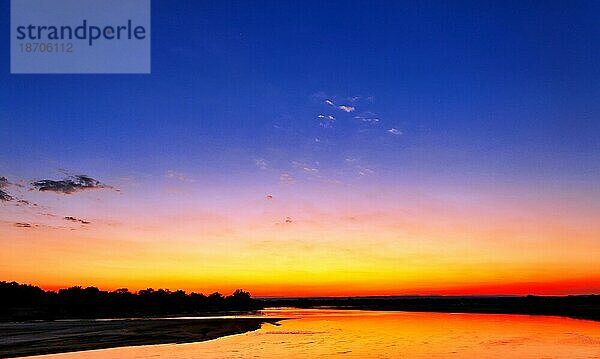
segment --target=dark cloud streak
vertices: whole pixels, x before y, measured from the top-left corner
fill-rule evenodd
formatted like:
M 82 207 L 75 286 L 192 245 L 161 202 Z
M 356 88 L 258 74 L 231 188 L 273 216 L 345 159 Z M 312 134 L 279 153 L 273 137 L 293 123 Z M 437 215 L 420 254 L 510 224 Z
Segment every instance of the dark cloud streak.
M 97 180 L 86 175 L 73 175 L 61 180 L 56 181 L 54 180 L 39 180 L 31 183 L 32 186 L 39 191 L 44 192 L 52 192 L 66 194 L 72 194 L 78 192 L 89 190 L 104 189 L 115 189 L 112 187 L 104 184 Z
M 0 201 L 5 202 L 9 202 L 15 200 L 15 198 L 5 191 L 3 190 L 5 189 L 11 184 L 7 179 L 6 177 L 0 177 Z
M 12 201 L 14 198 L 7 193 L 2 190 L 0 190 L 0 201 L 7 202 Z
M 80 219 L 70 216 L 66 216 L 62 219 L 73 222 L 77 222 L 86 225 L 91 223 L 91 222 Z

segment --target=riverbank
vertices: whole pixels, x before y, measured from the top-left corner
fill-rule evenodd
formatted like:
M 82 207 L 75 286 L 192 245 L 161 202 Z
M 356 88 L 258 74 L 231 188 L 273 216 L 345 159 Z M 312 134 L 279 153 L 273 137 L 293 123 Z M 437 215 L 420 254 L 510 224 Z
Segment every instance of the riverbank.
M 137 319 L 98 321 L 94 320 L 72 321 L 46 321 L 15 323 L 0 323 L 0 358 L 10 358 L 26 356 L 110 348 L 126 346 L 196 342 L 214 339 L 219 337 L 256 330 L 264 323 L 275 324 L 283 318 L 237 318 L 233 319 Z

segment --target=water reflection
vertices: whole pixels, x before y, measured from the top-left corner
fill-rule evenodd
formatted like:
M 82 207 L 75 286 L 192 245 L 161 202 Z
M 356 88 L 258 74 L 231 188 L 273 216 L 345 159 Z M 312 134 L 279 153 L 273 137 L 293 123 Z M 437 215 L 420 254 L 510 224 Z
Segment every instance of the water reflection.
M 43 356 L 47 359 L 77 359 L 124 358 L 130 359 L 165 358 L 183 359 L 195 358 L 370 358 L 600 358 L 600 322 L 553 317 L 513 315 L 423 313 L 330 310 L 324 309 L 301 310 L 296 309 L 266 310 L 263 315 L 292 318 L 281 322 L 278 326 L 266 324 L 258 331 L 216 339 L 211 341 L 191 344 L 142 346 Z

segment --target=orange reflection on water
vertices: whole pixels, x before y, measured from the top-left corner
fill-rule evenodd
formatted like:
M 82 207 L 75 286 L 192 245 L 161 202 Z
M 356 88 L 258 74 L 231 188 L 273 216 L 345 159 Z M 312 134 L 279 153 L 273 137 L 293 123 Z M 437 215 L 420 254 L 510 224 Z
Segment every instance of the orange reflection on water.
M 271 316 L 285 316 L 293 319 L 282 321 L 280 326 L 265 324 L 259 331 L 220 338 L 212 341 L 189 344 L 131 347 L 47 356 L 54 359 L 81 358 L 87 359 L 116 358 L 138 359 L 147 358 L 313 358 L 538 358 L 600 358 L 600 322 L 555 317 L 512 315 L 427 313 L 321 310 L 274 310 L 265 312 Z

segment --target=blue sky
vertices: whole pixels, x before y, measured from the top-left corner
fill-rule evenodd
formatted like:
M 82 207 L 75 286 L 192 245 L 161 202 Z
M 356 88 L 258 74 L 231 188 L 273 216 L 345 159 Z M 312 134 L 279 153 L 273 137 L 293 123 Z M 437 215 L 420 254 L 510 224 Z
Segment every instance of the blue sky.
M 1 58 L 0 113 L 3 119 L 2 143 L 8 144 L 1 159 L 3 167 L 25 171 L 30 161 L 59 161 L 62 165 L 77 167 L 88 161 L 110 163 L 110 169 L 161 170 L 159 166 L 192 166 L 185 154 L 192 153 L 200 161 L 220 160 L 216 168 L 238 161 L 240 152 L 260 158 L 269 150 L 287 152 L 316 161 L 319 154 L 331 162 L 351 156 L 429 171 L 458 170 L 492 172 L 510 176 L 522 173 L 533 176 L 537 173 L 586 177 L 599 171 L 597 131 L 599 81 L 597 3 L 519 2 L 397 3 L 389 2 L 361 3 L 223 2 L 153 1 L 152 75 L 61 75 L 55 76 L 9 75 L 8 55 Z M 392 140 L 382 132 L 369 139 L 356 134 L 355 116 L 369 112 L 376 114 L 381 129 L 398 128 L 403 134 Z M 347 115 L 325 108 L 324 98 L 356 106 L 356 112 Z M 2 48 L 8 49 L 8 2 L 2 2 Z M 334 130 L 318 128 L 317 114 L 337 115 Z M 322 137 L 330 145 L 314 146 L 314 137 Z

